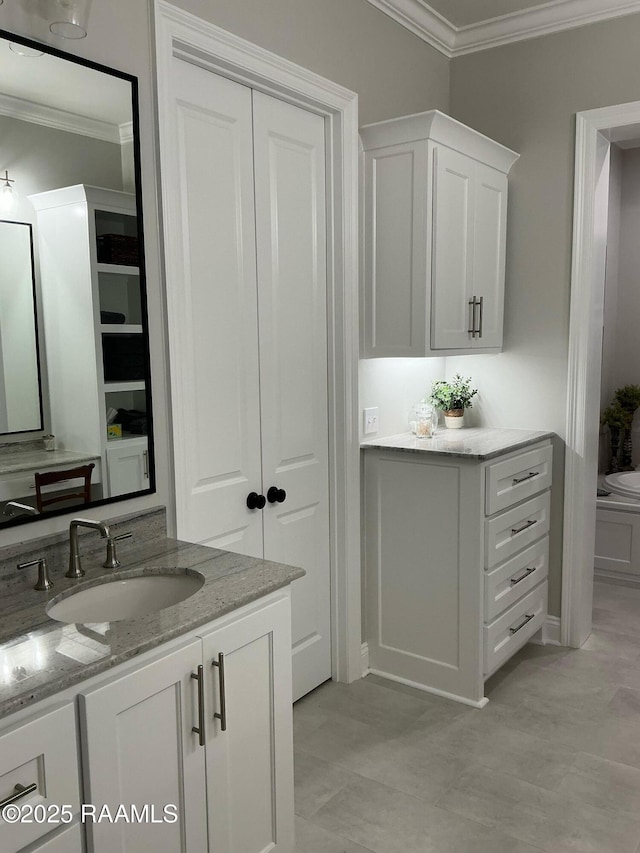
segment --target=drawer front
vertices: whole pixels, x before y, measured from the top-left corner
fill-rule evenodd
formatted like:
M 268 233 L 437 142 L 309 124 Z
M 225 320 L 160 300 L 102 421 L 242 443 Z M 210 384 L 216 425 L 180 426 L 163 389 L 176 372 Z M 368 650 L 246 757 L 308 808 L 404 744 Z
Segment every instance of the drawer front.
M 508 559 L 515 554 L 549 532 L 550 493 L 546 492 L 494 518 L 485 521 L 485 566 L 489 569 Z
M 488 677 L 519 649 L 539 630 L 545 620 L 547 607 L 547 581 L 536 587 L 512 607 L 483 629 L 484 639 L 484 676 Z
M 547 489 L 551 486 L 552 472 L 552 445 L 547 445 L 495 463 L 487 467 L 485 486 L 485 514 L 489 516 L 508 508 L 521 501 Z
M 35 784 L 35 789 L 16 801 L 17 806 L 58 806 L 71 804 L 74 814 L 79 811 L 80 799 L 75 715 L 73 703 L 67 703 L 39 716 L 6 729 L 0 733 L 0 800 L 5 800 L 16 793 L 16 784 L 28 788 Z M 16 853 L 24 847 L 43 837 L 56 828 L 53 823 L 30 822 L 11 824 L 0 821 L 0 850 L 4 853 Z
M 531 546 L 489 572 L 485 573 L 485 599 L 484 622 L 490 622 L 503 611 L 514 604 L 548 576 L 548 560 L 549 538 L 546 536 Z

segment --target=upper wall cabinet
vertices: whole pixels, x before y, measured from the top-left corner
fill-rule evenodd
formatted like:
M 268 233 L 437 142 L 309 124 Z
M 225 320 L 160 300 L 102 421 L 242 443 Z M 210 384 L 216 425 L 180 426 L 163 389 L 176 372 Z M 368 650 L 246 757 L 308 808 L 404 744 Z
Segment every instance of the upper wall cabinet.
M 415 357 L 501 351 L 502 345 L 508 172 L 519 155 L 440 112 L 431 111 L 362 127 L 363 173 L 364 250 L 362 304 L 362 357 Z

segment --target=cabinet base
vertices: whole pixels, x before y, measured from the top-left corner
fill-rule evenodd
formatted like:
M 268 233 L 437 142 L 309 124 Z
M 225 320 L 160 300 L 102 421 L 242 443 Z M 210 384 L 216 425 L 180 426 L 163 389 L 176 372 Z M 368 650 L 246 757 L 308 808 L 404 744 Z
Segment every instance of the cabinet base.
M 476 708 L 483 708 L 488 704 L 489 699 L 485 697 L 479 700 L 474 700 L 458 695 L 424 685 L 375 668 L 370 668 L 369 672 L 380 677 L 435 695 L 461 703 Z

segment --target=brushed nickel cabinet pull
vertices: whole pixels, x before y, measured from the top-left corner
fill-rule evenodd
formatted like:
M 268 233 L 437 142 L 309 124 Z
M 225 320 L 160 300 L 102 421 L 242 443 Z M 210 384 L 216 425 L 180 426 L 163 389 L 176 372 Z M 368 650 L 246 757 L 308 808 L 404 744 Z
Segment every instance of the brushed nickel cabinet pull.
M 511 634 L 515 634 L 519 631 L 531 620 L 535 617 L 535 614 L 527 614 L 521 623 L 515 627 L 510 627 L 509 630 Z
M 518 584 L 525 579 L 536 570 L 536 567 L 527 567 L 521 575 L 517 577 L 511 578 L 510 582 L 513 587 Z
M 198 727 L 192 726 L 192 732 L 198 734 L 199 738 L 199 745 L 205 747 L 205 721 L 204 698 L 204 684 L 203 665 L 198 665 L 197 669 L 197 673 L 191 673 L 191 678 L 197 680 L 198 684 Z
M 474 295 L 473 298 L 467 302 L 470 308 L 469 319 L 469 324 L 468 333 L 472 335 L 475 339 L 476 330 L 475 325 L 475 317 L 476 299 Z
M 212 665 L 218 667 L 220 702 L 220 712 L 214 712 L 214 718 L 219 719 L 221 731 L 226 731 L 227 727 L 226 702 L 225 683 L 224 655 L 223 653 L 219 653 L 218 660 L 212 660 Z
M 534 472 L 531 472 L 527 475 L 523 477 L 519 478 L 513 478 L 512 485 L 514 486 L 529 480 L 539 475 L 540 474 L 539 470 Z
M 27 796 L 31 793 L 37 790 L 37 783 L 32 783 L 27 786 L 24 786 L 18 783 L 14 787 L 14 793 L 0 802 L 0 810 L 9 805 Z
M 149 478 L 148 449 L 143 452 L 143 464 L 144 468 L 143 473 L 144 478 Z
M 484 297 L 481 296 L 477 304 L 479 305 L 479 322 L 477 332 L 480 339 L 483 335 L 483 303 Z
M 516 535 L 522 532 L 537 523 L 537 519 L 532 520 L 528 520 L 522 527 L 518 528 L 511 528 L 511 534 L 512 536 Z

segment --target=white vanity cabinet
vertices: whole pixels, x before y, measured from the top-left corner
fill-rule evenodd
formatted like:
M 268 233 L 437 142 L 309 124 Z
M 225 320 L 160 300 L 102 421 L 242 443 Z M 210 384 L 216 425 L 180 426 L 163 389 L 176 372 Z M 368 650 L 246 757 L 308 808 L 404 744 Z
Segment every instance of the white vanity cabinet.
M 66 703 L 57 702 L 34 716 L 0 730 L 0 796 L 9 797 L 17 784 L 38 786 L 23 802 L 72 804 L 75 824 L 80 802 L 93 806 L 98 816 L 104 805 L 115 816 L 121 803 L 131 817 L 133 805 L 143 820 L 86 820 L 82 832 L 88 853 L 209 853 L 261 853 L 265 850 L 294 853 L 293 756 L 292 727 L 290 591 L 288 587 L 269 594 L 114 669 L 64 693 Z M 45 851 L 77 853 L 84 849 L 78 836 L 58 825 L 54 834 L 49 824 L 9 825 L 0 822 L 0 850 L 4 853 L 17 853 L 42 836 Z M 80 766 L 85 790 L 81 795 Z M 79 731 L 76 723 L 76 697 Z
M 109 483 L 109 494 L 114 495 L 123 495 L 144 490 L 150 488 L 149 469 L 149 454 L 147 437 L 141 436 L 137 438 L 130 438 L 125 441 L 114 441 L 107 444 L 106 451 L 107 467 Z
M 419 356 L 501 351 L 502 343 L 507 207 L 507 174 L 519 155 L 436 110 L 361 127 L 363 150 L 363 247 L 362 329 L 363 357 Z
M 370 669 L 378 674 L 477 706 L 484 705 L 484 681 L 541 628 L 546 616 L 549 515 L 552 446 L 549 441 L 484 461 L 460 456 L 370 448 L 364 454 L 365 490 L 365 531 L 366 631 Z
M 259 853 L 265 849 L 293 853 L 293 778 L 290 631 L 290 602 L 288 593 L 275 594 L 198 630 L 196 638 L 135 670 L 80 694 L 80 708 L 84 746 L 85 797 L 90 803 L 154 805 L 156 820 L 161 821 L 165 804 L 177 805 L 177 819 L 174 823 L 88 824 L 89 849 L 98 853 L 134 853 L 151 848 L 158 853 L 200 853 Z
M 0 729 L 0 800 L 5 802 L 11 797 L 15 798 L 15 805 L 23 809 L 20 822 L 10 823 L 0 819 L 0 850 L 4 853 L 14 853 L 42 839 L 42 846 L 36 850 L 65 851 L 69 853 L 80 853 L 81 849 L 77 828 L 72 826 L 64 832 L 65 843 L 60 847 L 59 834 L 68 818 L 55 811 L 56 807 L 67 805 L 76 825 L 81 799 L 75 708 L 73 702 L 67 701 L 55 704 L 47 709 L 15 724 Z

